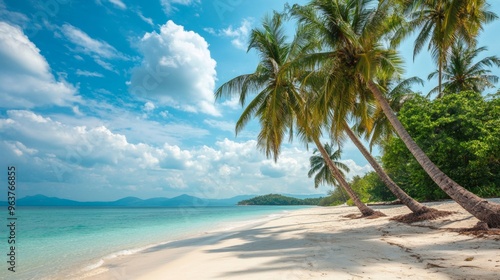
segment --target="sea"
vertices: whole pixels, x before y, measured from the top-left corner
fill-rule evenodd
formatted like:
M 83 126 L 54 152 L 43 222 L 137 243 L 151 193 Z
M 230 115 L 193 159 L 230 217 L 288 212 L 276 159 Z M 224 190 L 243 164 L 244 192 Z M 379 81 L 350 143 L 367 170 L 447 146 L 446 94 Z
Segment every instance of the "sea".
M 8 271 L 10 244 L 8 244 L 8 227 L 3 226 L 0 232 L 0 251 L 3 260 L 0 266 L 0 279 L 50 279 L 64 275 L 82 275 L 100 267 L 114 258 L 140 253 L 141 251 L 170 242 L 214 231 L 228 231 L 234 228 L 277 218 L 291 211 L 306 208 L 303 206 L 228 206 L 224 207 L 193 207 L 147 208 L 87 207 L 20 207 L 16 209 L 15 248 L 15 272 Z M 3 219 L 7 224 L 7 215 Z

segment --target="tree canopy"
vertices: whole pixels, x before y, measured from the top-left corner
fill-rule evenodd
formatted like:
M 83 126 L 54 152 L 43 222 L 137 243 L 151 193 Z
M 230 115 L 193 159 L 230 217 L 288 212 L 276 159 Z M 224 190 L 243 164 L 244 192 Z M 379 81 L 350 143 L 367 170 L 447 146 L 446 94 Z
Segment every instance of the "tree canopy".
M 416 96 L 405 103 L 399 114 L 400 119 L 414 139 L 426 153 L 443 171 L 460 184 L 465 186 L 474 193 L 483 197 L 500 196 L 500 187 L 500 143 L 500 100 L 497 94 L 488 99 L 477 92 L 467 91 L 456 94 L 448 95 L 432 101 L 421 96 Z M 393 138 L 384 144 L 383 165 L 398 184 L 413 197 L 422 200 L 429 200 L 446 198 L 445 194 L 433 184 L 431 179 L 427 175 L 418 165 L 399 138 Z

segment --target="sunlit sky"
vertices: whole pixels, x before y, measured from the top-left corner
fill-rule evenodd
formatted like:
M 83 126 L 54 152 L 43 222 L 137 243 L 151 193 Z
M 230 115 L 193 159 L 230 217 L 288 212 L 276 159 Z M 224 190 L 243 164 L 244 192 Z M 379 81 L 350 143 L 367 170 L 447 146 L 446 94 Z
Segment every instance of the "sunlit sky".
M 266 13 L 282 9 L 286 1 L 200 0 L 95 0 L 83 1 L 61 0 L 0 0 L 0 169 L 0 181 L 4 183 L 7 166 L 14 165 L 18 170 L 18 197 L 37 194 L 86 201 L 114 200 L 127 196 L 146 197 L 173 197 L 184 193 L 204 198 L 224 198 L 242 194 L 286 193 L 291 194 L 325 193 L 331 188 L 326 186 L 315 189 L 313 181 L 307 177 L 312 149 L 307 150 L 302 143 L 285 144 L 277 164 L 256 149 L 256 137 L 259 128 L 254 122 L 235 138 L 234 124 L 242 110 L 235 99 L 214 102 L 213 92 L 219 85 L 236 76 L 254 71 L 259 57 L 253 52 L 246 53 L 247 41 L 250 30 L 257 26 Z M 412 43 L 410 38 L 400 49 L 407 59 L 407 76 L 418 76 L 424 79 L 436 68 L 427 54 L 423 52 L 412 62 Z M 345 142 L 342 159 L 351 169 L 348 178 L 372 170 L 353 145 Z M 479 45 L 489 47 L 483 55 L 500 55 L 500 45 L 496 44 L 500 24 L 498 20 L 485 27 Z M 500 14 L 500 3 L 491 0 L 493 12 Z M 437 81 L 428 81 L 422 91 L 426 93 Z M 0 200 L 5 200 L 5 192 L 0 192 Z

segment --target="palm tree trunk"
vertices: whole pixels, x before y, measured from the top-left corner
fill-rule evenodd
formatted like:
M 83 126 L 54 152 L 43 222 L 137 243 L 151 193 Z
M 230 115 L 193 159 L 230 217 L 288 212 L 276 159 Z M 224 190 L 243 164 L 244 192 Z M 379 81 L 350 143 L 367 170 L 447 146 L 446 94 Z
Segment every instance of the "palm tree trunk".
M 364 216 L 370 216 L 376 212 L 361 202 L 359 198 L 349 185 L 342 175 L 341 173 L 331 160 L 328 154 L 321 143 L 318 137 L 312 137 L 325 162 L 330 170 L 341 186 L 345 189 L 349 196 L 351 198 L 362 214 Z
M 467 190 L 455 182 L 440 170 L 427 156 L 410 136 L 392 110 L 389 104 L 378 87 L 373 81 L 369 81 L 368 86 L 390 122 L 401 139 L 422 167 L 437 185 L 462 207 L 475 217 L 481 221 L 487 223 L 489 227 L 500 228 L 500 205 L 495 203 L 488 202 L 487 200 L 481 198 Z
M 388 175 L 363 145 L 359 139 L 349 127 L 346 121 L 344 124 L 346 133 L 352 141 L 371 165 L 380 178 L 393 194 L 415 214 L 421 214 L 430 211 L 430 208 L 420 203 L 411 197 L 398 186 Z
M 438 93 L 437 97 L 442 97 L 442 78 L 443 64 L 441 56 L 439 60 L 438 79 Z

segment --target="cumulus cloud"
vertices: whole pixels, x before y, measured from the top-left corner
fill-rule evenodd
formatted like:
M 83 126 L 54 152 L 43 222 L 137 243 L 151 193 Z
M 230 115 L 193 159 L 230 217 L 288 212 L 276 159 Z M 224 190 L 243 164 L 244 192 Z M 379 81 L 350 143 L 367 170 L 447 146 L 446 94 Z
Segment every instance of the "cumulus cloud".
M 223 37 L 227 37 L 232 39 L 231 42 L 233 46 L 239 49 L 243 50 L 247 50 L 247 42 L 252 28 L 253 22 L 252 17 L 247 19 L 243 19 L 239 27 L 235 28 L 231 25 L 225 29 L 217 30 L 217 31 L 212 28 L 205 28 L 204 30 L 209 33 L 216 36 Z
M 143 110 L 147 112 L 151 112 L 152 111 L 156 108 L 154 104 L 154 103 L 148 101 L 148 102 L 145 103 L 143 107 Z
M 295 147 L 284 146 L 278 162 L 266 158 L 256 148 L 256 140 L 238 142 L 226 139 L 207 145 L 187 148 L 169 143 L 158 145 L 140 141 L 134 143 L 126 136 L 103 125 L 77 125 L 61 122 L 48 117 L 25 110 L 9 110 L 6 117 L 0 117 L 0 152 L 3 156 L 0 160 L 0 164 L 18 163 L 27 175 L 23 176 L 24 196 L 39 193 L 60 195 L 71 186 L 73 198 L 87 200 L 94 200 L 98 197 L 107 200 L 115 199 L 130 195 L 147 197 L 160 196 L 173 196 L 185 193 L 204 198 L 221 198 L 244 194 L 264 194 L 272 192 L 291 193 L 302 193 L 325 192 L 329 187 L 314 190 L 312 179 L 307 177 L 311 152 Z M 356 165 L 352 160 L 345 160 L 354 173 L 350 177 L 369 171 L 369 167 Z
M 7 108 L 32 108 L 38 106 L 52 105 L 67 106 L 80 100 L 76 94 L 77 90 L 74 86 L 61 79 L 57 81 L 52 74 L 49 65 L 44 57 L 40 54 L 40 50 L 29 39 L 18 26 L 14 26 L 4 22 L 0 22 L 0 61 L 3 61 L 0 65 L 0 107 Z
M 129 84 L 131 92 L 144 98 L 153 99 L 164 105 L 190 112 L 199 112 L 216 116 L 220 115 L 214 104 L 214 99 L 213 95 L 216 77 L 216 62 L 211 57 L 207 42 L 198 34 L 192 31 L 186 31 L 183 26 L 178 25 L 169 20 L 165 25 L 161 26 L 160 33 L 154 32 L 146 33 L 137 45 L 144 58 L 141 65 L 133 69 L 131 80 Z
M 340 160 L 340 161 L 348 166 L 350 170 L 350 172 L 346 174 L 346 178 L 347 180 L 351 180 L 354 176 L 362 176 L 367 173 L 373 171 L 373 169 L 371 165 L 367 164 L 363 166 L 359 166 L 354 160 L 350 159 L 345 159 L 347 160 Z

